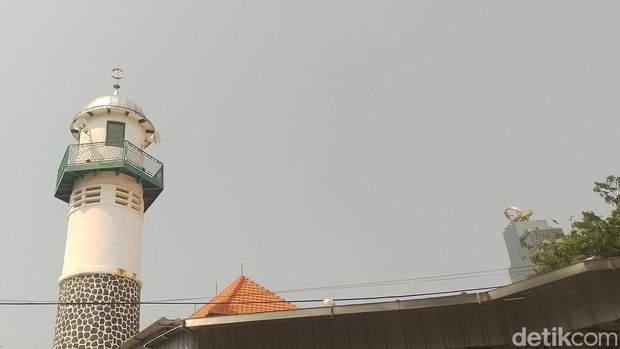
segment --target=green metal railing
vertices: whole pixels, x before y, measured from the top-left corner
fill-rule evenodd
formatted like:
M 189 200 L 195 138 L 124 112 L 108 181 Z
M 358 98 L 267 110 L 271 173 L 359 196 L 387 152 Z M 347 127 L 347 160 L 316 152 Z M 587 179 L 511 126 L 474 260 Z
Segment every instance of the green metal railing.
M 131 143 L 125 140 L 121 141 L 116 141 L 76 144 L 68 146 L 58 171 L 57 182 L 57 189 L 65 181 L 67 173 L 78 172 L 76 173 L 94 170 L 121 170 L 136 177 L 141 180 L 145 180 L 157 187 L 163 188 L 163 163 L 158 160 Z

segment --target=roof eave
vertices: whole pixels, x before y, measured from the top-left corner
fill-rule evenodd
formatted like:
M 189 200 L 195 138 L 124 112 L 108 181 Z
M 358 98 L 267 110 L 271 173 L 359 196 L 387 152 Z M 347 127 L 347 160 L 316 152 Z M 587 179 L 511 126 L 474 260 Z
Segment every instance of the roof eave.
M 184 327 L 184 320 L 180 319 L 169 319 L 162 317 L 159 319 L 119 346 L 118 349 L 128 349 L 133 348 L 139 346 L 137 345 L 144 346 L 148 342 L 154 341 L 154 340 L 173 329 L 178 328 Z
M 620 267 L 620 256 L 616 257 L 593 257 L 573 265 L 569 266 L 543 274 L 528 278 L 487 292 L 490 300 L 498 299 L 517 296 L 522 293 L 554 282 L 566 278 L 575 276 L 586 272 L 608 270 L 614 270 Z
M 143 342 L 152 341 L 162 336 L 166 331 L 170 331 L 172 323 L 191 330 L 204 326 L 257 321 L 277 320 L 308 317 L 332 316 L 347 314 L 426 308 L 454 305 L 477 303 L 482 303 L 494 300 L 519 296 L 532 290 L 566 278 L 593 271 L 616 270 L 620 265 L 620 257 L 592 258 L 573 265 L 488 291 L 429 298 L 405 300 L 397 300 L 388 302 L 345 305 L 330 307 L 306 308 L 282 311 L 237 315 L 232 315 L 180 320 L 170 320 L 162 318 L 142 331 L 118 348 L 121 349 L 130 349 Z

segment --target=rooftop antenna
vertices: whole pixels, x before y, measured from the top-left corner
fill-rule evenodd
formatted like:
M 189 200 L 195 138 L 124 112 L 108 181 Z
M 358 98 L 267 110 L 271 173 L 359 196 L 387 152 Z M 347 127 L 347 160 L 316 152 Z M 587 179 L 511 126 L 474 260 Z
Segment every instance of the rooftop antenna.
M 244 271 L 243 264 L 242 262 L 240 266 L 241 276 L 244 276 Z
M 114 91 L 114 95 L 118 95 L 118 90 L 120 89 L 120 85 L 119 82 L 125 75 L 122 69 L 121 69 L 117 67 L 111 70 L 111 75 L 114 80 L 115 78 L 115 82 L 113 85 Z

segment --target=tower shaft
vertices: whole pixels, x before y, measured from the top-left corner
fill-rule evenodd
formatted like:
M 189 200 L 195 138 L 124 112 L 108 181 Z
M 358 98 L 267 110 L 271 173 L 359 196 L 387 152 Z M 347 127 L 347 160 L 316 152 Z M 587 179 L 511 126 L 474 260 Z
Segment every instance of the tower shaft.
M 118 94 L 117 85 L 113 95 L 99 97 L 89 104 L 72 119 L 70 130 L 78 143 L 69 145 L 61 163 L 58 173 L 55 196 L 68 204 L 68 225 L 63 268 L 59 282 L 59 297 L 53 345 L 53 349 L 115 349 L 138 332 L 140 321 L 141 261 L 141 244 L 144 213 L 163 190 L 163 164 L 143 150 L 153 143 L 158 143 L 159 137 L 154 127 L 136 103 Z
M 59 303 L 56 320 L 53 348 L 58 349 L 74 348 L 79 349 L 99 349 L 116 348 L 133 336 L 138 333 L 140 321 L 140 284 L 136 281 L 126 277 L 116 275 L 99 273 L 86 273 L 71 276 L 61 281 L 60 288 Z
M 76 348 L 81 349 L 96 349 L 115 348 L 139 331 L 140 273 L 140 259 L 143 213 L 143 188 L 132 176 L 108 171 L 86 173 L 83 177 L 75 180 L 69 205 L 67 241 L 60 285 L 59 303 L 55 328 L 54 349 Z

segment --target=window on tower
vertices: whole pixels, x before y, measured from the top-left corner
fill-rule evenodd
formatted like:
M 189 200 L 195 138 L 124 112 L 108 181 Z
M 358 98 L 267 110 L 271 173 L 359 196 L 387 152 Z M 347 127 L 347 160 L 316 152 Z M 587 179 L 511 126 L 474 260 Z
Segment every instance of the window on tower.
M 118 146 L 123 146 L 123 142 L 125 139 L 125 123 L 112 121 L 108 121 L 106 131 L 106 141 L 107 145 Z

